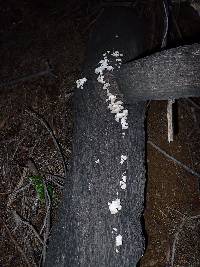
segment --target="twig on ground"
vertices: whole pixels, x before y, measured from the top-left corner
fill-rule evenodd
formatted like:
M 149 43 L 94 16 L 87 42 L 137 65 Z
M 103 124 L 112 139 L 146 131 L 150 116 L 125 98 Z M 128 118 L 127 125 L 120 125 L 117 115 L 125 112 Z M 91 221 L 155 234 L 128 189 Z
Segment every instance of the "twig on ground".
M 165 207 L 169 210 L 170 210 L 171 214 L 172 212 L 172 211 L 177 213 L 183 217 L 183 216 L 187 216 L 185 215 L 181 212 L 178 210 L 174 208 L 172 208 L 168 206 Z
M 173 135 L 174 137 L 173 130 L 173 103 L 176 101 L 172 99 L 169 99 L 168 101 L 167 108 L 167 112 L 168 128 L 168 141 L 169 143 L 173 141 Z
M 171 267 L 175 266 L 174 265 L 174 263 L 176 248 L 179 238 L 179 235 L 184 225 L 186 219 L 185 215 L 182 219 L 182 221 L 179 227 L 174 236 L 174 239 L 172 247 L 171 262 Z
M 65 180 L 66 179 L 62 176 L 55 174 L 54 174 L 47 172 L 41 171 L 42 175 L 44 175 L 45 176 L 47 181 L 50 181 L 55 184 L 61 188 L 63 188 Z
M 50 177 L 50 179 L 56 180 L 58 182 L 62 184 L 64 184 L 65 180 L 63 176 L 58 175 L 47 172 L 43 172 L 44 175 Z
M 47 121 L 40 115 L 36 112 L 30 109 L 26 109 L 26 112 L 33 117 L 41 122 L 41 123 L 47 130 L 51 136 L 55 146 L 57 149 L 61 157 L 63 164 L 64 171 L 65 175 L 66 178 L 67 176 L 67 163 L 66 165 L 64 154 L 62 148 L 55 135 L 52 129 Z
M 12 235 L 7 225 L 3 222 L 3 224 L 5 228 L 6 229 L 9 236 L 12 241 L 16 247 L 23 257 L 29 267 L 32 267 L 31 263 L 30 263 L 28 258 L 22 249 Z
M 10 175 L 9 159 L 9 157 L 8 152 L 3 160 L 2 165 L 2 175 L 4 179 L 5 177 L 7 180 Z
M 47 224 L 48 218 L 50 213 L 51 205 L 51 201 L 48 191 L 46 187 L 46 183 L 44 183 L 45 191 L 45 197 L 46 209 L 46 213 L 45 218 L 43 224 L 43 225 L 41 228 L 40 233 L 41 235 L 44 230 Z
M 48 68 L 46 70 L 38 72 L 33 74 L 27 75 L 25 75 L 19 78 L 4 82 L 0 83 L 0 88 L 8 86 L 11 86 L 24 82 L 37 78 L 44 76 L 50 75 L 56 77 L 52 72 L 52 69 Z
M 16 147 L 11 159 L 11 161 L 13 161 L 18 150 L 20 145 L 21 145 L 25 138 L 24 136 L 19 142 Z
M 163 2 L 163 4 L 165 15 L 165 24 L 163 37 L 161 47 L 162 48 L 166 47 L 167 42 L 167 38 L 169 26 L 169 16 L 168 12 L 169 14 L 168 10 L 169 11 L 167 6 L 165 2 L 165 0 L 161 1 Z
M 10 207 L 12 203 L 15 199 L 17 194 L 20 194 L 18 193 L 22 192 L 27 189 L 31 186 L 31 183 L 28 183 L 28 184 L 22 187 L 21 187 L 12 193 L 10 194 L 9 199 L 7 205 L 9 207 Z
M 158 151 L 166 157 L 174 162 L 178 165 L 180 166 L 188 172 L 193 175 L 199 178 L 200 178 L 200 173 L 198 173 L 193 170 L 178 160 L 174 158 L 174 157 L 170 155 L 162 149 L 152 142 L 153 141 L 148 140 L 147 142 Z
M 40 264 L 43 267 L 45 263 L 46 258 L 47 242 L 49 237 L 50 229 L 51 210 L 51 200 L 45 183 L 44 182 L 45 192 L 45 196 L 46 210 L 46 214 L 43 225 L 41 229 L 40 234 L 42 233 L 45 228 L 44 235 L 44 241 Z
M 65 181 L 64 177 L 58 174 L 54 174 L 49 172 L 43 172 L 44 175 L 51 176 L 55 178 L 56 179 L 60 180 L 60 182 L 64 182 Z
M 62 189 L 64 185 L 62 182 L 62 184 L 59 182 L 55 180 L 55 176 L 50 175 L 46 178 L 48 182 L 49 181 L 50 181 L 56 185 L 60 188 Z
M 198 219 L 200 218 L 200 213 L 199 215 L 191 216 L 187 216 L 183 215 L 181 224 L 180 224 L 178 229 L 174 235 L 174 239 L 172 247 L 171 262 L 170 260 L 171 264 L 170 267 L 173 267 L 174 265 L 175 256 L 176 248 L 178 243 L 179 237 L 180 232 L 182 231 L 183 227 L 186 222 L 187 221 L 191 220 Z
M 21 223 L 25 225 L 34 233 L 35 237 L 39 240 L 42 245 L 44 244 L 43 240 L 42 239 L 36 230 L 31 223 L 26 220 L 23 218 L 22 218 L 14 209 L 13 214 L 15 218 L 18 222 L 19 223 Z
M 36 147 L 36 146 L 40 144 L 42 140 L 41 139 L 44 134 L 43 130 L 39 137 L 36 141 L 30 152 L 29 157 L 31 158 Z
M 169 243 L 167 247 L 166 258 L 166 263 L 165 267 L 170 267 L 170 257 L 171 253 L 170 248 L 171 250 L 170 245 Z
M 29 183 L 25 185 L 23 185 L 25 177 L 26 177 L 28 169 L 26 168 L 24 168 L 23 171 L 21 178 L 14 190 L 9 195 L 8 204 L 7 202 L 7 207 L 10 207 L 11 205 L 15 199 L 17 194 L 20 194 L 18 193 L 23 192 L 30 187 L 31 183 Z

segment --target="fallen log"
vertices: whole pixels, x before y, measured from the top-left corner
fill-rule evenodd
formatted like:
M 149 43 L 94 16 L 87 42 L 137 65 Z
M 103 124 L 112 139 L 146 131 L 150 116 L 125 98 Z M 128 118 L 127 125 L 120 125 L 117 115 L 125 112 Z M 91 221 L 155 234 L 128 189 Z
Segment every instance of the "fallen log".
M 74 95 L 74 134 L 72 166 L 65 183 L 63 203 L 59 213 L 59 222 L 54 228 L 50 240 L 45 267 L 59 267 L 63 266 L 74 267 L 123 267 L 136 266 L 144 252 L 145 242 L 142 227 L 142 218 L 144 206 L 145 168 L 145 134 L 144 130 L 145 102 L 139 102 L 128 107 L 128 129 L 122 131 L 121 124 L 116 121 L 114 115 L 108 108 L 107 95 L 101 84 L 94 80 L 90 80 L 84 84 L 83 89 L 76 89 Z M 144 32 L 143 22 L 132 9 L 123 7 L 107 7 L 98 20 L 90 38 L 86 60 L 83 70 L 86 76 L 95 76 L 94 71 L 103 54 L 107 51 L 120 51 L 125 61 L 137 57 L 144 52 Z M 119 92 L 116 83 L 112 83 L 109 88 L 110 92 Z

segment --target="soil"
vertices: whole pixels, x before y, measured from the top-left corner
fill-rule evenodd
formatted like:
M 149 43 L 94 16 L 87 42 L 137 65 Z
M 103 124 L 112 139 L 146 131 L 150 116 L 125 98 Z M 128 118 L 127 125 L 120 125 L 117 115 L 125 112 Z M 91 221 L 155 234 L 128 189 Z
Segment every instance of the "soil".
M 7 267 L 41 266 L 44 249 L 42 242 L 48 234 L 48 226 L 54 224 L 57 219 L 57 209 L 62 199 L 63 178 L 65 170 L 70 165 L 71 151 L 71 144 L 73 133 L 73 120 L 72 101 L 75 82 L 80 76 L 80 70 L 84 57 L 89 32 L 99 13 L 99 5 L 94 1 L 60 1 L 56 3 L 52 1 L 41 1 L 10 0 L 1 2 L 0 9 L 0 36 L 1 40 L 0 47 L 0 175 L 0 227 L 0 266 Z M 147 249 L 140 263 L 140 267 L 165 267 L 170 266 L 179 267 L 200 266 L 200 246 L 199 242 L 200 234 L 200 204 L 199 177 L 188 172 L 174 161 L 169 159 L 148 143 L 147 148 L 147 160 L 148 166 L 145 211 L 144 215 L 147 240 Z M 178 129 L 173 142 L 168 144 L 167 137 L 166 101 L 154 101 L 149 104 L 147 120 L 147 139 L 190 168 L 198 174 L 200 170 L 200 132 L 199 99 L 192 99 L 193 103 L 183 99 L 177 102 L 177 120 L 175 124 Z M 174 16 L 179 30 L 174 29 L 171 45 L 198 40 L 200 29 L 199 25 L 200 19 L 196 12 L 186 4 L 175 6 Z M 41 177 L 44 195 L 43 200 L 39 199 L 38 190 L 31 181 L 35 177 Z M 49 186 L 53 189 L 54 193 L 50 195 Z M 56 145 L 56 141 L 60 143 L 61 149 Z M 62 157 L 65 158 L 66 166 L 64 166 Z M 158 40 L 154 47 L 158 47 Z M 50 207 L 51 213 L 47 213 Z

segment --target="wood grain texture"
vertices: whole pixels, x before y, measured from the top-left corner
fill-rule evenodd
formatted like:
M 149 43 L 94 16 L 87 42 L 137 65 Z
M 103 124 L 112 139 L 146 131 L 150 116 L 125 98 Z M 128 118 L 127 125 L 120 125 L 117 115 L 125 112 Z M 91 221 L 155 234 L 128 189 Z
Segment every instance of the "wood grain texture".
M 189 45 L 166 50 L 138 60 L 123 65 L 119 72 L 116 74 L 119 87 L 124 96 L 129 103 L 140 100 L 148 100 L 152 99 L 159 100 L 163 100 L 171 98 L 175 99 L 175 98 L 198 97 L 200 96 L 200 44 L 192 44 L 194 45 Z

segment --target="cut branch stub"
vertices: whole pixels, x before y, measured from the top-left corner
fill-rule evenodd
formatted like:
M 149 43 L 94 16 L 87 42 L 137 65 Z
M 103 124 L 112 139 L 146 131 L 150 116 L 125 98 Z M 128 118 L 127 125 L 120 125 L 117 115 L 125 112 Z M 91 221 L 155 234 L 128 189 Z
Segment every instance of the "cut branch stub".
M 116 74 L 117 82 L 121 91 L 124 95 L 128 103 L 134 102 L 140 100 L 159 100 L 174 99 L 192 97 L 200 97 L 200 44 L 192 44 L 194 45 L 189 45 L 166 50 L 138 60 L 123 65 L 123 67 Z

